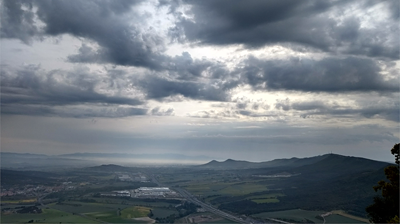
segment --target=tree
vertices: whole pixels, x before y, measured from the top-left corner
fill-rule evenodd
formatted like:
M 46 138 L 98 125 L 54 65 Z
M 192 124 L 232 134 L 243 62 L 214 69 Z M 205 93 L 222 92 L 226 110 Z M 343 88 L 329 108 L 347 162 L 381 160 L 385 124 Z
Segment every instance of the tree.
M 391 149 L 391 153 L 395 156 L 395 162 L 398 166 L 390 166 L 386 167 L 384 171 L 388 182 L 382 180 L 377 183 L 379 184 L 373 187 L 376 192 L 380 190 L 382 191 L 382 196 L 376 196 L 374 199 L 374 203 L 366 208 L 366 212 L 367 212 L 371 222 L 376 223 L 399 223 L 399 185 L 399 152 L 400 142 Z

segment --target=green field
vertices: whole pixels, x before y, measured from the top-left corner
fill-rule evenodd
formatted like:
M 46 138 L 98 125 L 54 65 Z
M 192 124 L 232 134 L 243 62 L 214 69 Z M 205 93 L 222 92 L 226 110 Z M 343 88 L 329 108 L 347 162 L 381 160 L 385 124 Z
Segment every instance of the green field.
M 250 200 L 255 199 L 259 199 L 274 198 L 283 197 L 284 195 L 285 194 L 277 193 L 267 193 L 269 194 L 264 194 L 252 196 L 246 197 L 246 199 Z
M 185 189 L 194 194 L 199 194 L 204 196 L 217 195 L 215 194 L 222 195 L 228 195 L 235 196 L 244 195 L 252 193 L 257 192 L 267 191 L 268 189 L 266 185 L 255 182 L 238 182 L 234 183 L 218 182 L 214 182 L 210 183 L 205 183 L 197 185 L 191 185 L 185 186 Z
M 132 219 L 124 219 L 119 216 L 118 217 L 117 211 L 109 211 L 107 212 L 96 212 L 88 213 L 84 214 L 92 218 L 100 220 L 105 222 L 112 223 L 137 223 L 139 222 Z
M 223 189 L 219 191 L 221 194 L 236 195 L 243 195 L 252 193 L 257 192 L 267 191 L 269 189 L 264 185 L 263 185 L 255 183 L 240 183 L 242 184 L 238 184 L 232 185 Z
M 251 216 L 262 218 L 273 218 L 285 221 L 294 222 L 304 222 L 309 223 L 311 221 L 315 223 L 323 223 L 323 221 L 315 217 L 319 215 L 327 212 L 319 211 L 310 211 L 298 209 L 293 209 L 295 210 L 289 210 L 273 212 L 269 212 L 259 213 Z
M 73 213 L 84 213 L 99 212 L 116 211 L 119 207 L 119 209 L 123 209 L 130 206 L 131 205 L 117 204 L 112 204 L 92 203 L 86 203 L 73 201 L 69 201 L 62 204 L 55 204 L 47 205 L 51 208 Z
M 279 201 L 279 199 L 275 198 L 265 198 L 263 199 L 253 199 L 252 201 L 259 204 L 264 203 L 278 203 Z
M 326 223 L 366 223 L 358 220 L 357 220 L 345 217 L 340 215 L 334 214 L 332 215 L 328 215 L 330 216 L 325 217 Z
M 152 211 L 154 216 L 150 218 L 156 219 L 157 218 L 161 218 L 159 219 L 165 218 L 173 214 L 178 215 L 179 215 L 178 211 L 174 209 L 172 210 L 173 209 L 159 208 L 153 208 Z
M 38 200 L 35 198 L 31 198 L 33 199 L 29 199 L 15 200 L 9 200 L 1 201 L 1 203 L 8 204 L 27 204 L 36 202 Z
M 289 210 L 273 212 L 266 212 L 253 215 L 254 217 L 265 218 L 273 218 L 285 221 L 294 222 L 307 222 L 311 221 L 315 223 L 323 223 L 323 219 L 317 219 L 316 216 L 327 213 L 323 211 L 310 211 L 298 209 L 294 209 L 296 210 Z M 336 214 L 335 214 L 330 215 L 325 217 L 326 223 L 366 223 L 361 221 L 353 219 Z
M 147 207 L 135 206 L 134 207 L 130 207 L 125 209 L 121 211 L 121 218 L 128 219 L 144 217 L 148 217 L 147 216 L 150 212 L 151 209 Z
M 1 217 L 1 223 L 26 223 L 31 220 L 33 220 L 38 223 L 61 223 L 59 222 L 66 223 L 94 223 L 95 221 L 88 219 L 82 217 L 77 215 L 73 215 L 69 213 L 64 212 L 53 209 L 42 209 L 42 213 L 38 214 L 14 214 L 6 215 L 2 214 Z

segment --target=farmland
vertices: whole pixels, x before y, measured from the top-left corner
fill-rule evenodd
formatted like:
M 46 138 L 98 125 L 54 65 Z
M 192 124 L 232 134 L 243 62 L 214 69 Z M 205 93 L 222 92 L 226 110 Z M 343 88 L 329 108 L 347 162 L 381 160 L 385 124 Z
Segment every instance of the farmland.
M 66 223 L 92 223 L 96 221 L 94 221 L 77 215 L 73 215 L 69 213 L 53 209 L 42 209 L 43 212 L 39 214 L 10 214 L 6 215 L 2 214 L 1 218 L 1 222 L 4 223 L 26 223 L 30 221 L 30 220 L 34 220 L 37 223 L 57 223 L 61 222 Z
M 220 163 L 216 169 L 201 169 L 194 167 L 159 167 L 133 168 L 109 165 L 72 170 L 61 171 L 55 174 L 50 173 L 34 173 L 35 177 L 39 175 L 47 179 L 37 179 L 39 185 L 28 185 L 16 179 L 6 185 L 9 193 L 2 197 L 2 213 L 1 222 L 26 222 L 30 221 L 43 222 L 48 220 L 64 222 L 103 222 L 114 223 L 147 222 L 170 223 L 174 222 L 185 223 L 195 222 L 208 223 L 229 222 L 218 215 L 207 215 L 206 209 L 197 207 L 178 194 L 163 195 L 159 194 L 141 194 L 140 188 L 159 186 L 178 192 L 179 189 L 184 189 L 198 200 L 211 205 L 219 210 L 253 222 L 252 218 L 267 221 L 271 218 L 291 222 L 302 223 L 307 222 L 322 223 L 325 217 L 325 223 L 345 222 L 352 223 L 365 222 L 365 204 L 369 203 L 370 198 L 353 189 L 361 189 L 371 195 L 372 188 L 362 181 L 374 182 L 381 178 L 378 174 L 380 170 L 362 172 L 360 177 L 346 176 L 347 170 L 337 170 L 332 173 L 319 174 L 322 168 L 332 172 L 332 169 L 324 168 L 328 164 L 336 166 L 336 162 L 323 162 L 320 171 L 306 166 L 302 168 L 241 169 L 231 170 L 220 169 Z M 131 172 L 135 174 L 146 175 L 146 182 L 131 181 L 135 178 L 126 178 L 130 181 L 121 180 L 121 175 L 129 177 Z M 349 183 L 346 191 L 342 191 L 341 183 L 332 178 L 338 178 Z M 25 176 L 31 174 L 13 170 L 9 176 L 16 175 Z M 330 211 L 339 209 L 344 210 L 333 212 L 326 216 L 320 217 Z M 336 156 L 329 156 L 329 160 L 343 159 Z M 14 194 L 17 192 L 29 192 L 29 194 Z
M 147 217 L 149 214 L 151 209 L 147 207 L 135 206 L 134 207 L 130 207 L 125 209 L 120 212 L 121 214 L 121 218 L 126 219 L 138 218 L 143 217 Z
M 324 211 L 311 211 L 299 209 L 295 209 L 293 210 L 288 210 L 273 212 L 266 212 L 253 215 L 255 217 L 263 219 L 268 220 L 268 218 L 272 218 L 281 220 L 289 222 L 300 223 L 323 223 L 323 219 L 320 215 L 328 213 Z M 330 214 L 324 217 L 326 221 L 325 223 L 366 223 L 364 222 L 337 214 L 330 213 Z

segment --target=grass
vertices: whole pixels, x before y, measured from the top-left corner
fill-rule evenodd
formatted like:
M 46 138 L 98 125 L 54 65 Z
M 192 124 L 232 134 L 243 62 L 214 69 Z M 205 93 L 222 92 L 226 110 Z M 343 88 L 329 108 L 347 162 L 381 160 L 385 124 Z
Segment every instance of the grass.
M 256 192 L 267 191 L 268 189 L 266 185 L 255 182 L 213 182 L 209 183 L 206 183 L 186 186 L 185 189 L 194 194 L 200 194 L 204 196 L 214 195 L 218 194 L 223 195 L 230 195 L 235 196 L 248 194 Z
M 93 203 L 86 203 L 80 202 L 70 201 L 65 203 L 68 203 L 66 204 L 52 204 L 48 207 L 68 212 L 75 213 L 86 213 L 99 212 L 116 211 L 118 208 L 123 209 L 130 206 L 130 205 L 117 204 L 113 204 Z M 73 206 L 72 204 L 81 205 L 79 206 Z
M 334 215 L 330 215 L 326 217 L 325 216 L 326 223 L 366 223 L 358 220 L 357 220 L 342 216 L 341 215 L 333 214 Z
M 343 216 L 351 219 L 360 221 L 365 223 L 369 223 L 369 220 L 365 218 L 356 216 L 349 214 L 342 210 L 335 210 L 331 212 L 334 214 L 335 214 Z
M 121 218 L 128 219 L 144 217 L 148 217 L 147 216 L 150 212 L 150 208 L 146 207 L 138 206 L 133 206 L 135 207 L 130 207 L 125 209 L 121 211 Z
M 173 214 L 179 215 L 177 214 L 179 214 L 177 210 L 173 209 L 175 210 L 163 208 L 153 208 L 152 211 L 154 216 L 150 218 L 156 219 L 157 218 L 165 218 Z
M 26 203 L 33 203 L 37 201 L 36 197 L 31 199 L 15 200 L 13 200 L 1 201 L 1 203 L 13 204 Z
M 217 220 L 209 222 L 201 222 L 204 223 L 225 223 L 223 224 L 232 223 L 236 223 L 230 220 L 224 219 L 219 219 L 221 220 Z
M 255 183 L 242 183 L 240 184 L 230 185 L 230 186 L 223 189 L 219 191 L 222 194 L 235 195 L 243 195 L 252 193 L 257 192 L 266 191 L 269 189 L 264 185 L 263 185 Z
M 124 219 L 120 217 L 117 215 L 117 211 L 110 211 L 106 212 L 96 212 L 88 213 L 84 214 L 95 219 L 110 223 L 138 223 L 138 221 L 131 219 Z
M 73 215 L 69 213 L 64 212 L 53 209 L 42 209 L 42 213 L 38 214 L 17 214 L 1 215 L 1 223 L 26 223 L 31 220 L 33 220 L 38 223 L 61 223 L 59 222 L 66 223 L 94 223 L 94 221 L 89 219 L 87 219 L 77 215 Z
M 265 203 L 278 203 L 279 201 L 279 199 L 275 198 L 266 198 L 264 199 L 253 199 L 252 201 L 258 204 Z
M 284 194 L 278 193 L 271 193 L 269 194 L 256 195 L 254 196 L 247 197 L 245 198 L 250 200 L 254 199 L 259 199 L 272 198 L 276 198 L 285 196 Z
M 327 212 L 319 211 L 310 211 L 298 209 L 293 209 L 295 210 L 289 210 L 273 212 L 268 212 L 260 213 L 253 215 L 254 217 L 267 218 L 273 218 L 286 221 L 293 222 L 310 222 L 305 219 L 307 219 L 315 223 L 322 223 L 322 221 L 318 219 L 314 218 L 319 215 Z

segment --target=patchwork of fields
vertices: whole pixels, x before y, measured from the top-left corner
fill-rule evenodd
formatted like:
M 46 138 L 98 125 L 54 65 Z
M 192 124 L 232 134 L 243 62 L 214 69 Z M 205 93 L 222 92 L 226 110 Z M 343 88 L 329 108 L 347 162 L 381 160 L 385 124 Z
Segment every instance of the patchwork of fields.
M 70 201 L 59 203 L 54 203 L 46 205 L 47 209 L 42 209 L 42 213 L 36 214 L 29 213 L 25 214 L 2 214 L 1 219 L 1 223 L 26 223 L 32 220 L 36 223 L 96 223 L 100 222 L 117 223 L 132 223 L 155 222 L 155 218 L 162 219 L 172 215 L 179 215 L 178 211 L 173 207 L 177 204 L 160 200 L 134 200 L 129 203 L 126 203 L 126 199 L 114 198 L 101 198 L 104 199 L 104 203 L 97 202 L 95 203 L 90 203 L 75 201 Z M 150 211 L 153 213 L 152 218 L 148 218 Z
M 324 211 L 310 211 L 299 209 L 295 209 L 293 210 L 288 210 L 273 212 L 265 212 L 257 214 L 251 216 L 268 220 L 268 218 L 278 219 L 284 221 L 298 223 L 323 223 L 324 219 L 319 215 L 328 213 Z M 366 223 L 361 221 L 353 219 L 336 214 L 331 214 L 325 217 L 325 223 L 362 223 Z
M 96 221 L 82 217 L 77 215 L 73 215 L 69 213 L 53 209 L 42 209 L 42 213 L 40 214 L 16 214 L 2 215 L 1 218 L 1 223 L 26 223 L 32 220 L 37 223 L 61 223 L 59 222 L 68 223 L 96 223 Z

